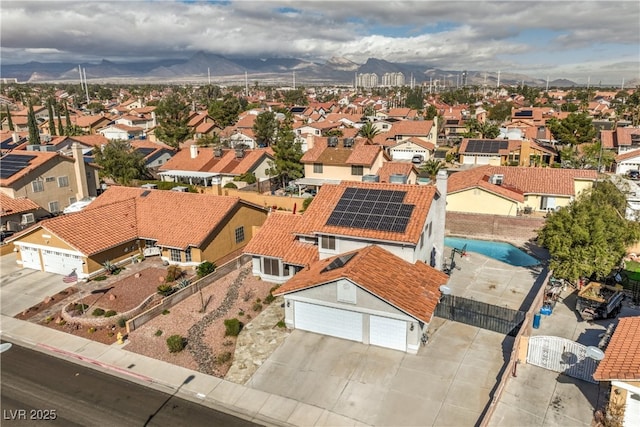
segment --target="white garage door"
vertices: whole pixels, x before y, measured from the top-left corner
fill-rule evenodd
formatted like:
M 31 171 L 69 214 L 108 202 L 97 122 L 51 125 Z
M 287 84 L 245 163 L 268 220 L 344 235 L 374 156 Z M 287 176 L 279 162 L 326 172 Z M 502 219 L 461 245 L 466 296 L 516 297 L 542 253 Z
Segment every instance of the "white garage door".
M 630 426 L 640 426 L 640 395 L 627 391 L 626 408 L 625 407 L 624 425 L 625 427 Z
M 490 164 L 490 158 L 485 156 L 476 156 L 476 164 L 479 165 L 485 165 Z
M 393 349 L 404 351 L 407 349 L 406 338 L 406 333 L 407 323 L 404 321 L 376 316 L 370 316 L 370 344 Z
M 39 270 L 41 270 L 41 263 L 39 253 L 39 249 L 22 245 L 21 244 L 20 249 L 22 264 L 23 268 L 29 268 Z
M 77 273 L 82 272 L 82 258 L 78 256 L 51 250 L 43 250 L 42 253 L 44 267 L 44 271 L 54 273 L 66 275 L 70 274 L 75 268 Z
M 363 338 L 362 333 L 362 314 L 360 313 L 301 302 L 295 302 L 295 311 L 294 316 L 295 328 L 322 334 L 361 342 Z

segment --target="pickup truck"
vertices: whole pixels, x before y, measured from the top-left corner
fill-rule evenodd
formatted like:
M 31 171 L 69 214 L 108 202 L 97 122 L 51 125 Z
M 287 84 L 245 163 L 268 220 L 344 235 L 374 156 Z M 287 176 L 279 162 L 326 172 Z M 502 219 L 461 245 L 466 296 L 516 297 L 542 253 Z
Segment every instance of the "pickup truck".
M 612 286 L 607 285 L 597 282 L 591 282 L 579 291 L 576 305 L 576 309 L 584 321 L 588 321 L 616 317 L 622 309 L 622 303 L 625 296 L 620 285 Z

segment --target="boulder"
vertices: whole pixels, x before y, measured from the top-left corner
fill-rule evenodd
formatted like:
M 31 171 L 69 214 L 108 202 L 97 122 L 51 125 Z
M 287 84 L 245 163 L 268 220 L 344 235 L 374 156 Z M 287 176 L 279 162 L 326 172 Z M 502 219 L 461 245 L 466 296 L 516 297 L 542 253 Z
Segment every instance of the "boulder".
M 117 296 L 114 294 L 110 294 L 109 296 L 109 300 L 112 301 L 116 300 Z

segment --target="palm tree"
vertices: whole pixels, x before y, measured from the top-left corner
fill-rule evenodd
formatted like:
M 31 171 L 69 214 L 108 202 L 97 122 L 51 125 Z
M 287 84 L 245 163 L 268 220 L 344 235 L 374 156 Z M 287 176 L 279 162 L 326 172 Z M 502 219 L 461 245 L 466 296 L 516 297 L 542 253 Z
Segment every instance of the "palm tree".
M 378 135 L 380 134 L 380 130 L 376 127 L 370 122 L 366 122 L 360 129 L 358 133 L 359 136 L 364 137 L 367 141 L 367 143 L 372 143 L 374 138 Z
M 420 168 L 420 172 L 428 174 L 431 181 L 434 181 L 438 173 L 445 165 L 444 163 L 438 160 L 434 159 L 429 159 L 431 160 L 426 161 L 424 165 Z

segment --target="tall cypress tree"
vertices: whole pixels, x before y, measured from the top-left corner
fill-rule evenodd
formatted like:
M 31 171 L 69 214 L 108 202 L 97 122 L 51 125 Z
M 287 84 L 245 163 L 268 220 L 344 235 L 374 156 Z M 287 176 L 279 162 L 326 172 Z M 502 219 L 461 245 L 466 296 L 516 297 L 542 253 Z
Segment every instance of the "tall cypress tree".
M 12 120 L 12 117 L 8 105 L 6 105 L 6 110 L 8 127 L 9 131 L 13 131 L 12 132 L 15 130 L 14 127 Z
M 287 184 L 288 181 L 302 177 L 304 173 L 303 165 L 299 162 L 303 154 L 300 143 L 296 141 L 295 134 L 292 127 L 293 120 L 289 113 L 285 119 L 279 126 L 275 143 L 270 146 L 274 152 L 274 160 L 269 162 L 269 168 L 267 172 L 271 177 L 279 176 L 283 187 Z
M 59 104 L 56 104 L 56 109 L 58 120 L 58 135 L 63 136 L 64 134 L 64 128 L 62 122 L 62 115 L 61 108 Z
M 27 125 L 28 123 L 29 137 L 29 144 L 35 145 L 39 145 L 41 143 L 39 135 L 39 131 L 35 117 L 35 112 L 34 114 L 33 106 L 31 102 L 29 102 L 28 109 L 28 120 Z
M 72 125 L 68 108 L 66 101 L 64 105 L 65 111 L 66 124 L 65 135 L 70 136 L 71 134 L 72 129 Z
M 48 117 L 49 131 L 51 136 L 56 136 L 55 118 L 54 117 L 53 101 L 52 98 L 48 98 L 47 109 L 48 107 Z

